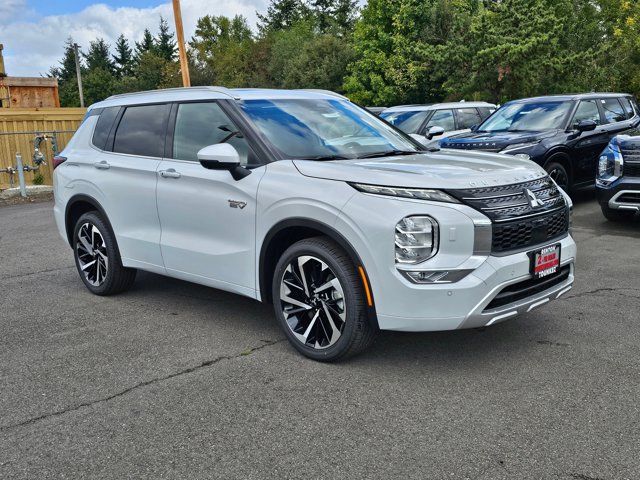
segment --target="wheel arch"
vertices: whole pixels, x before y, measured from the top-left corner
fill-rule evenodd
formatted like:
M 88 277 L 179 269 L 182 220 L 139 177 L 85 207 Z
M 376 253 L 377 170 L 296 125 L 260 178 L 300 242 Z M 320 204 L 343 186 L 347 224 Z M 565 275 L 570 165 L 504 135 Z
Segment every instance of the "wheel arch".
M 326 236 L 342 247 L 352 261 L 355 268 L 362 267 L 364 276 L 361 280 L 371 299 L 371 303 L 368 307 L 368 318 L 377 329 L 378 325 L 377 318 L 375 311 L 375 300 L 372 293 L 369 278 L 364 265 L 360 257 L 349 241 L 338 231 L 325 223 L 306 218 L 298 217 L 282 220 L 272 227 L 265 236 L 260 249 L 259 264 L 259 285 L 261 300 L 266 303 L 273 303 L 271 284 L 277 263 L 281 256 L 288 247 L 303 239 L 318 236 Z
M 78 194 L 71 197 L 67 203 L 65 210 L 65 228 L 68 242 L 71 247 L 73 244 L 73 230 L 78 219 L 84 214 L 90 211 L 97 211 L 99 212 L 113 234 L 113 229 L 108 217 L 104 209 L 96 199 L 86 194 Z
M 568 150 L 560 147 L 561 148 L 556 148 L 548 152 L 542 165 L 546 170 L 547 165 L 552 162 L 556 162 L 561 164 L 566 169 L 569 176 L 569 181 L 571 185 L 574 180 L 575 175 L 574 168 L 571 155 Z

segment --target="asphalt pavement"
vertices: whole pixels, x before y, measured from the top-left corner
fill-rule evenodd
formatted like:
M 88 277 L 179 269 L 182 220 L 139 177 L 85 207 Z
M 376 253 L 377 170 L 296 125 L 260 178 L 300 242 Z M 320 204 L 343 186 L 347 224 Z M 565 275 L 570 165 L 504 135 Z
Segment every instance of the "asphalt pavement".
M 395 478 L 499 480 L 503 479 L 634 480 L 640 478 L 640 223 L 614 224 L 605 220 L 591 193 L 576 201 L 573 230 L 579 249 L 575 288 L 561 299 L 525 316 L 482 330 L 416 334 L 382 333 L 367 353 L 340 364 L 320 364 L 301 357 L 286 343 L 269 306 L 236 295 L 142 272 L 131 291 L 115 297 L 96 297 L 87 292 L 76 273 L 70 248 L 57 236 L 50 203 L 0 207 L 0 479 L 95 478 L 203 479 L 324 478 L 334 479 Z

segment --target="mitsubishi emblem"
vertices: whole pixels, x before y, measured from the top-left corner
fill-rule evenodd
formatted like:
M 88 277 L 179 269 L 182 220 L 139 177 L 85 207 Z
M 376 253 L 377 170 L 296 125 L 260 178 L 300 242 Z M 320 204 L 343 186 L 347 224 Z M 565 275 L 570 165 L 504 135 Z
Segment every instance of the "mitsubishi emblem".
M 537 197 L 532 191 L 528 189 L 524 189 L 524 193 L 528 199 L 529 202 L 532 208 L 544 207 L 544 202 Z

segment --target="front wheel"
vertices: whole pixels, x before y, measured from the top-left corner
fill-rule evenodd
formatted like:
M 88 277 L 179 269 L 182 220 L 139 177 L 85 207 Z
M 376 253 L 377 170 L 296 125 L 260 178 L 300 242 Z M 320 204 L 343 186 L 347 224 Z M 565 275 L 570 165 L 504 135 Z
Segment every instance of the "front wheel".
M 354 355 L 366 349 L 372 342 L 377 330 L 369 321 L 363 286 L 355 266 L 344 250 L 327 238 L 317 237 L 297 242 L 284 252 L 275 269 L 272 292 L 275 313 L 290 343 L 303 355 L 318 361 L 334 361 Z
M 563 190 L 567 193 L 569 193 L 571 189 L 571 183 L 569 174 L 566 169 L 563 165 L 557 162 L 552 161 L 545 166 L 545 169 L 549 175 L 556 183 Z

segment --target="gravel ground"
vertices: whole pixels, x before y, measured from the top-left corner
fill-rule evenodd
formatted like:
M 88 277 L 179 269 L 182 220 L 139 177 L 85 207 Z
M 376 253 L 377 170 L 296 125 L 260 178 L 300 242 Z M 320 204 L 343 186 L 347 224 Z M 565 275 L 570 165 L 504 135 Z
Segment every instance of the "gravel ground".
M 579 246 L 576 287 L 562 299 L 522 317 L 482 330 L 421 334 L 382 333 L 368 352 L 343 364 L 327 365 L 303 359 L 285 342 L 268 306 L 231 294 L 142 272 L 130 292 L 110 299 L 90 295 L 76 274 L 70 250 L 55 233 L 51 202 L 0 207 L 0 479 L 91 478 L 243 478 L 305 478 L 554 479 L 603 480 L 640 478 L 640 222 L 618 225 L 605 221 L 591 193 L 576 201 L 573 232 Z

